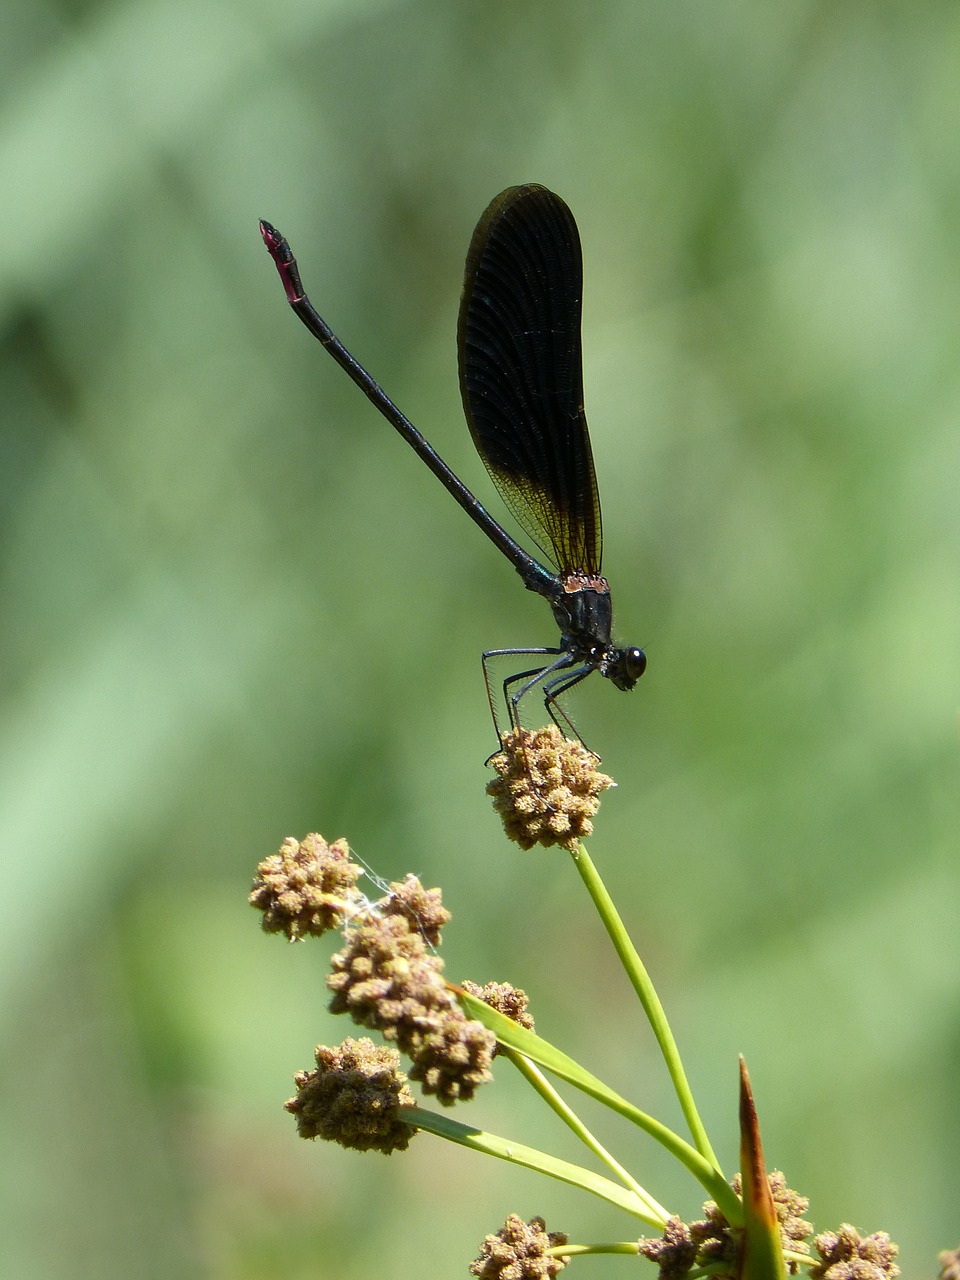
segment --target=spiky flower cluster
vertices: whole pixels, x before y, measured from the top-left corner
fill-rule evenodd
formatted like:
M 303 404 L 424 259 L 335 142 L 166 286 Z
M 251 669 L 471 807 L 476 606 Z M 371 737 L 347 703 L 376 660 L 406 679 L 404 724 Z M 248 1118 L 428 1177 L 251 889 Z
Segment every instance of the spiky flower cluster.
M 399 1117 L 399 1108 L 415 1106 L 415 1100 L 406 1085 L 406 1076 L 399 1070 L 399 1054 L 392 1047 L 375 1045 L 367 1038 L 345 1040 L 340 1047 L 318 1046 L 315 1051 L 316 1070 L 296 1073 L 297 1094 L 283 1105 L 295 1116 L 300 1136 L 306 1139 L 320 1137 L 357 1150 L 377 1149 L 385 1154 L 406 1148 L 416 1130 Z
M 551 1280 L 566 1266 L 568 1259 L 561 1256 L 551 1256 L 548 1251 L 566 1245 L 568 1237 L 562 1232 L 546 1233 L 544 1220 L 536 1216 L 526 1224 L 519 1215 L 511 1214 L 497 1233 L 485 1237 L 479 1257 L 470 1264 L 469 1272 L 480 1280 Z
M 416 876 L 411 873 L 401 882 L 395 882 L 390 885 L 389 896 L 376 905 L 383 915 L 405 915 L 414 929 L 418 932 L 429 946 L 439 947 L 441 930 L 451 920 L 451 914 L 442 906 L 440 888 L 425 889 Z
M 507 983 L 489 982 L 482 987 L 469 980 L 465 980 L 460 984 L 464 990 L 524 1028 L 533 1032 L 536 1027 L 532 1015 L 527 1011 L 528 999 L 526 992 Z M 493 1052 L 495 1057 L 500 1051 L 499 1043 Z
M 695 1258 L 698 1266 L 709 1268 L 712 1274 L 732 1280 L 740 1275 L 740 1260 L 743 1229 L 732 1228 L 715 1202 L 709 1201 L 704 1204 L 704 1219 L 689 1223 L 689 1233 L 696 1250 Z
M 494 1035 L 476 1021 L 468 1021 L 442 977 L 443 961 L 429 952 L 426 937 L 439 937 L 439 928 L 447 914 L 440 905 L 438 891 L 426 892 L 412 876 L 379 903 L 355 918 L 345 931 L 345 946 L 332 957 L 328 987 L 333 993 L 330 1005 L 331 1013 L 349 1013 L 357 1024 L 379 1031 L 414 1061 L 410 1076 L 422 1084 L 423 1090 L 447 1105 L 471 1098 L 479 1085 L 491 1079 L 490 1066 L 496 1042 Z M 425 902 L 429 908 L 425 923 L 412 905 Z
M 779 1224 L 783 1251 L 798 1255 L 809 1255 L 810 1248 L 806 1241 L 812 1230 L 812 1224 L 803 1218 L 809 1207 L 809 1199 L 792 1190 L 787 1184 L 784 1174 L 774 1169 L 767 1177 Z M 796 1274 L 800 1264 L 796 1261 L 787 1260 L 789 1274 Z M 733 1181 L 739 1194 L 740 1180 L 738 1174 Z
M 659 1265 L 659 1280 L 681 1280 L 694 1265 L 697 1255 L 697 1244 L 693 1241 L 689 1227 L 678 1216 L 672 1216 L 667 1221 L 661 1238 L 641 1238 L 638 1242 L 638 1254 Z
M 437 1097 L 444 1105 L 470 1100 L 478 1087 L 492 1079 L 490 1067 L 496 1045 L 495 1036 L 480 1022 L 467 1019 L 457 1005 L 439 1020 L 434 1031 L 424 1037 L 419 1046 L 413 1051 L 410 1078 L 420 1084 L 425 1095 Z
M 499 776 L 489 783 L 486 789 L 501 817 L 506 835 L 526 850 L 537 844 L 547 847 L 559 845 L 573 852 L 579 841 L 592 833 L 592 819 L 598 810 L 600 794 L 615 783 L 597 769 L 598 760 L 580 743 L 564 738 L 556 725 L 532 731 L 521 730 L 503 735 L 502 750 L 489 761 Z
M 327 985 L 332 993 L 330 1011 L 335 1014 L 349 1013 L 356 1023 L 384 1034 L 386 1038 L 395 1041 L 402 1052 L 409 1053 L 436 1025 L 439 1013 L 452 1003 L 441 977 L 443 962 L 439 957 L 429 953 L 423 939 L 404 915 L 383 916 L 376 911 L 366 911 L 345 930 L 345 946 L 333 955 Z
M 392 885 L 381 901 L 369 905 L 355 886 L 363 869 L 351 862 L 346 840 L 330 843 L 312 833 L 302 841 L 286 838 L 278 852 L 259 863 L 249 901 L 263 913 L 263 929 L 295 939 L 342 927 L 345 945 L 334 955 L 329 983 L 332 1013 L 348 1012 L 357 1024 L 379 1031 L 397 1047 L 375 1051 L 369 1040 L 348 1040 L 338 1049 L 320 1045 L 315 1051 L 316 1069 L 297 1073 L 297 1095 L 284 1105 L 296 1116 L 300 1136 L 333 1138 L 346 1146 L 392 1150 L 407 1144 L 412 1126 L 390 1119 L 391 1108 L 414 1104 L 398 1066 L 398 1050 L 412 1058 L 411 1078 L 446 1105 L 471 1098 L 477 1087 L 488 1080 L 497 1039 L 481 1023 L 467 1019 L 442 976 L 443 963 L 432 951 L 450 918 L 438 889 L 426 889 L 414 875 Z
M 301 841 L 291 836 L 284 840 L 278 852 L 259 863 L 249 896 L 249 903 L 263 913 L 262 926 L 265 932 L 285 934 L 292 942 L 308 935 L 319 936 L 331 929 L 339 928 L 344 918 L 361 898 L 355 884 L 363 869 L 351 861 L 347 841 L 340 838 L 329 845 L 319 834 L 311 833 Z
M 704 1218 L 687 1225 L 675 1216 L 669 1220 L 661 1238 L 641 1239 L 638 1245 L 639 1254 L 659 1264 L 661 1280 L 679 1280 L 695 1266 L 709 1270 L 713 1276 L 739 1276 L 742 1229 L 733 1229 L 715 1202 L 709 1200 L 704 1206 Z M 802 1217 L 810 1202 L 789 1188 L 782 1172 L 774 1171 L 767 1176 L 779 1224 L 783 1249 L 793 1254 L 810 1254 L 806 1241 L 812 1227 Z M 794 1260 L 788 1260 L 788 1271 L 795 1274 L 799 1264 Z M 740 1194 L 740 1177 L 736 1174 L 731 1185 Z
M 814 1239 L 813 1243 L 820 1260 L 809 1269 L 809 1276 L 815 1280 L 895 1280 L 901 1270 L 895 1263 L 898 1247 L 884 1231 L 862 1237 L 851 1224 L 842 1224 L 837 1231 L 820 1233 Z

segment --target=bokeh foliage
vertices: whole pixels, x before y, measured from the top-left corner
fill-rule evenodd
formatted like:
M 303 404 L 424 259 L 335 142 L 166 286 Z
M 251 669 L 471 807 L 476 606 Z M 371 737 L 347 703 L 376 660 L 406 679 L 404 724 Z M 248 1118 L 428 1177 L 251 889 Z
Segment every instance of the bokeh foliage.
M 492 741 L 478 665 L 480 648 L 554 639 L 547 612 L 288 313 L 256 219 L 270 217 L 294 242 L 313 301 L 451 463 L 499 511 L 463 425 L 456 388 L 454 330 L 463 258 L 474 222 L 493 193 L 516 181 L 544 181 L 576 212 L 585 248 L 585 379 L 621 638 L 646 646 L 651 669 L 630 699 L 590 680 L 576 700 L 577 722 L 617 779 L 591 846 L 661 988 L 722 1159 L 735 1160 L 736 1051 L 748 1056 L 769 1156 L 811 1200 L 814 1221 L 890 1231 L 911 1274 L 932 1274 L 937 1249 L 955 1246 L 960 1004 L 957 713 L 960 702 L 960 77 L 960 15 L 954 3 L 581 0 L 277 0 L 269 6 L 211 0 L 3 0 L 0 96 L 0 540 L 0 821 L 6 884 L 0 939 L 4 1161 L 0 1269 L 13 1276 L 358 1277 L 393 1276 L 461 1275 L 481 1236 L 514 1210 L 582 1240 L 624 1235 L 624 1226 L 571 1196 L 422 1139 L 390 1162 L 299 1143 L 279 1106 L 315 1043 L 349 1033 L 324 1012 L 322 949 L 263 939 L 243 899 L 254 863 L 289 834 L 343 835 L 381 875 L 444 885 L 449 973 L 527 985 L 544 1031 L 651 1111 L 670 1108 L 656 1062 L 562 856 L 507 848 L 482 790 Z M 566 1152 L 564 1135 L 538 1132 L 527 1102 L 505 1078 L 469 1119 Z M 658 1196 L 689 1217 L 695 1192 L 640 1147 L 630 1159 Z M 585 1277 L 622 1262 L 578 1263 Z

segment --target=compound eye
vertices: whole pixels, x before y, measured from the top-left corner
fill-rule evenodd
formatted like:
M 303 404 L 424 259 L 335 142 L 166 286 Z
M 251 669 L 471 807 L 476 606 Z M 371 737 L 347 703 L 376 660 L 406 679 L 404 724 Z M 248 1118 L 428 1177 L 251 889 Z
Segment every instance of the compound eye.
M 631 681 L 636 681 L 642 676 L 646 668 L 647 662 L 644 650 L 635 647 L 625 649 L 623 654 L 625 669 Z

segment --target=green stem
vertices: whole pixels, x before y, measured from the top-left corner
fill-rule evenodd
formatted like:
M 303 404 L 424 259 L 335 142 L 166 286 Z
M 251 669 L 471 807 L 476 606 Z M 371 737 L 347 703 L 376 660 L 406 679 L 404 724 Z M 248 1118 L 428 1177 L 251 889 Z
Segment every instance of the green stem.
M 817 1264 L 819 1260 L 814 1256 L 787 1249 L 783 1249 L 783 1253 L 784 1261 L 788 1264 L 796 1264 L 797 1267 L 804 1266 L 808 1267 Z
M 637 1240 L 629 1241 L 615 1242 L 587 1245 L 573 1245 L 552 1247 L 546 1251 L 546 1255 L 552 1257 L 567 1257 L 602 1254 L 615 1254 L 636 1256 L 638 1252 Z
M 500 1043 L 509 1046 L 637 1125 L 676 1157 L 702 1185 L 717 1203 L 732 1226 L 743 1226 L 743 1204 L 715 1163 L 660 1122 L 625 1100 L 554 1045 L 520 1026 L 509 1018 L 460 988 L 452 987 L 466 1013 L 492 1030 Z
M 465 1125 L 446 1116 L 415 1106 L 398 1108 L 399 1117 L 411 1126 L 451 1140 L 467 1148 L 497 1157 L 519 1166 L 531 1169 L 591 1193 L 622 1209 L 658 1230 L 663 1229 L 657 1217 L 635 1193 L 592 1171 L 544 1152 Z
M 505 1046 L 501 1046 L 501 1055 L 509 1058 L 551 1108 L 571 1130 L 646 1206 L 651 1215 L 659 1218 L 661 1229 L 670 1217 L 669 1211 L 659 1204 L 606 1149 L 592 1133 L 575 1112 L 557 1092 L 536 1065 L 522 1054 Z
M 592 861 L 582 843 L 572 857 L 644 1009 L 663 1056 L 694 1143 L 701 1155 L 719 1171 L 720 1167 L 697 1110 L 682 1064 L 677 1046 L 665 1014 L 652 982 Z

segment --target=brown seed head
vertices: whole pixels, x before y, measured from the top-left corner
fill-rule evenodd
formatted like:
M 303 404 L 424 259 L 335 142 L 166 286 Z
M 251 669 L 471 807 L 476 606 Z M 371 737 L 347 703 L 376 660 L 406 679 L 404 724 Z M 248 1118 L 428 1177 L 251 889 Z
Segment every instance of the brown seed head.
M 810 1255 L 810 1249 L 807 1240 L 812 1231 L 812 1225 L 802 1217 L 809 1207 L 809 1199 L 792 1190 L 787 1184 L 785 1175 L 775 1169 L 767 1176 L 780 1228 L 782 1248 L 795 1253 Z M 799 1271 L 799 1262 L 787 1260 L 787 1268 L 792 1275 Z
M 697 1253 L 697 1245 L 692 1239 L 689 1228 L 679 1217 L 673 1216 L 668 1219 L 661 1238 L 641 1238 L 638 1242 L 638 1251 L 641 1256 L 657 1263 L 659 1267 L 659 1280 L 680 1280 L 693 1267 Z
M 463 989 L 524 1028 L 533 1032 L 535 1028 L 534 1020 L 531 1014 L 527 1012 L 528 998 L 524 990 L 515 988 L 509 983 L 490 982 L 481 987 L 468 979 L 460 983 Z M 499 1045 L 494 1052 L 494 1057 L 499 1051 Z
M 813 1244 L 821 1259 L 807 1273 L 816 1280 L 893 1280 L 901 1273 L 894 1261 L 898 1253 L 898 1247 L 884 1231 L 862 1237 L 851 1224 L 842 1224 L 836 1232 L 822 1232 L 814 1237 Z
M 348 1012 L 358 1024 L 381 1031 L 387 1039 L 395 1040 L 402 1053 L 414 1053 L 425 1036 L 437 1030 L 452 1009 L 460 1009 L 441 977 L 444 961 L 428 952 L 425 941 L 405 912 L 384 917 L 372 909 L 346 928 L 346 945 L 332 957 L 327 986 L 334 993 L 329 1007 L 332 1013 Z
M 480 1280 L 552 1280 L 567 1264 L 568 1258 L 550 1256 L 547 1251 L 567 1244 L 568 1237 L 562 1232 L 546 1233 L 544 1219 L 536 1217 L 526 1224 L 519 1215 L 511 1214 L 498 1232 L 485 1237 L 479 1257 L 470 1264 L 469 1272 Z
M 347 840 L 339 839 L 329 845 L 319 834 L 311 833 L 300 842 L 293 837 L 286 838 L 277 853 L 260 862 L 249 896 L 249 903 L 263 913 L 262 928 L 269 933 L 284 933 L 292 942 L 308 935 L 319 936 L 328 930 L 340 927 L 345 915 L 353 910 L 361 896 L 355 885 L 363 869 L 350 861 Z
M 412 876 L 380 902 L 354 918 L 345 931 L 345 946 L 332 957 L 327 986 L 333 993 L 329 1008 L 334 1013 L 348 1012 L 359 1025 L 378 1030 L 414 1062 L 409 1077 L 420 1082 L 425 1093 L 436 1095 L 444 1105 L 471 1098 L 479 1085 L 492 1078 L 489 1069 L 496 1043 L 495 1036 L 479 1022 L 468 1020 L 442 977 L 443 961 L 429 951 L 424 934 L 436 937 L 447 914 L 439 903 L 439 891 L 425 891 Z
M 443 1105 L 471 1100 L 477 1088 L 492 1079 L 490 1067 L 496 1046 L 496 1036 L 479 1022 L 466 1019 L 457 1005 L 436 1030 L 425 1037 L 412 1056 L 411 1079 L 420 1083 L 424 1094 L 436 1096 Z
M 399 1107 L 414 1107 L 415 1101 L 406 1084 L 406 1077 L 399 1069 L 399 1054 L 391 1047 L 374 1045 L 368 1038 L 348 1039 L 339 1047 L 318 1046 L 315 1051 L 316 1070 L 296 1073 L 297 1094 L 283 1105 L 296 1118 L 299 1135 L 307 1140 L 320 1137 L 357 1150 L 375 1149 L 387 1154 L 395 1150 L 404 1150 L 417 1130 L 398 1116 Z
M 697 1247 L 695 1263 L 699 1267 L 709 1269 L 714 1276 L 738 1277 L 741 1267 L 742 1229 L 732 1228 L 716 1203 L 708 1200 L 703 1207 L 704 1219 L 689 1224 L 690 1237 Z M 780 1228 L 782 1247 L 795 1253 L 810 1253 L 804 1239 L 812 1228 L 801 1216 L 808 1206 L 808 1200 L 790 1189 L 783 1174 L 775 1169 L 767 1176 Z M 733 1190 L 741 1194 L 741 1175 L 735 1174 L 732 1180 Z M 794 1275 L 798 1268 L 798 1263 L 788 1261 L 788 1270 Z
M 596 758 L 580 743 L 564 738 L 556 725 L 534 730 L 521 730 L 504 735 L 502 749 L 489 761 L 499 776 L 486 785 L 508 837 L 527 850 L 538 844 L 548 847 L 556 844 L 574 852 L 579 841 L 591 834 L 600 794 L 614 784 L 612 779 L 598 771 Z
M 390 884 L 390 893 L 377 904 L 383 915 L 405 915 L 414 929 L 418 930 L 426 942 L 433 947 L 440 946 L 440 930 L 451 920 L 451 914 L 442 906 L 440 888 L 425 889 L 416 876 L 411 873 L 401 882 Z

